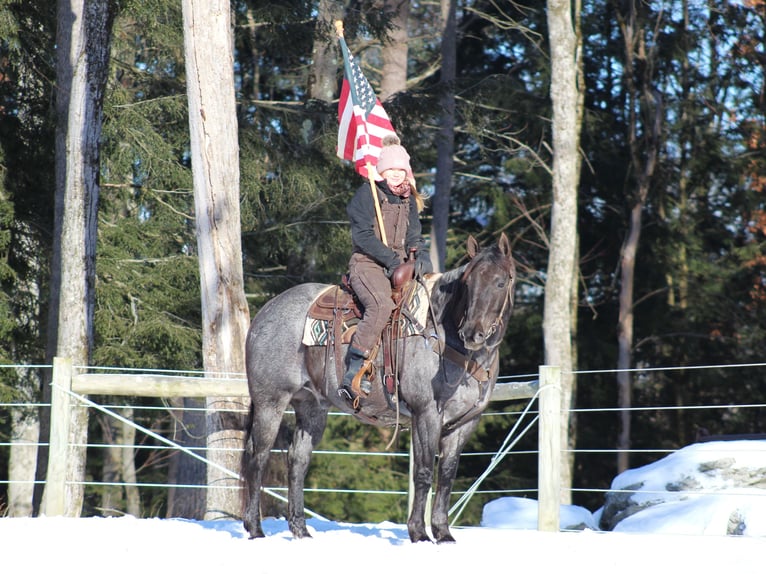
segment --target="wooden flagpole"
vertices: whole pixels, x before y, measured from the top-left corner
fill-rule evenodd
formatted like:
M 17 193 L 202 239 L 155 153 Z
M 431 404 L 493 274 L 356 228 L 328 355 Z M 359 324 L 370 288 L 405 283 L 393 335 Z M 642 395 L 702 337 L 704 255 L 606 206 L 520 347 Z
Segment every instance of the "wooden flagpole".
M 366 164 L 366 168 L 368 173 L 368 177 L 374 204 L 376 215 L 380 230 L 381 240 L 384 245 L 388 246 L 386 233 L 384 225 L 381 211 L 377 194 L 377 186 L 373 174 L 373 168 L 369 160 Z
M 377 220 L 379 225 L 381 239 L 384 245 L 388 246 L 386 233 L 384 225 L 381 211 L 377 194 L 377 188 L 373 173 L 373 167 L 368 160 L 366 164 L 367 173 Z M 335 23 L 336 33 L 339 38 L 343 38 L 343 24 L 341 20 L 336 20 Z M 369 133 L 367 132 L 366 136 L 369 145 Z

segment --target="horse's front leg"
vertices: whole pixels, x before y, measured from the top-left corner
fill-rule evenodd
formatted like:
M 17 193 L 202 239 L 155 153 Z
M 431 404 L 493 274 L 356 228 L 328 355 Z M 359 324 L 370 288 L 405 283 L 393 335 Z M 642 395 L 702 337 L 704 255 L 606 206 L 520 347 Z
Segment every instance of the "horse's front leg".
M 437 485 L 431 518 L 431 524 L 432 532 L 437 543 L 450 543 L 455 541 L 449 530 L 448 513 L 452 490 L 457 471 L 460 455 L 467 441 L 473 433 L 479 421 L 477 417 L 440 439 Z
M 292 401 L 296 418 L 295 429 L 288 453 L 288 505 L 287 518 L 290 531 L 297 538 L 311 537 L 306 525 L 304 494 L 305 477 L 307 473 L 313 450 L 321 440 L 326 426 L 327 416 L 327 409 L 321 406 L 315 397 L 310 396 Z
M 413 416 L 412 423 L 413 471 L 414 494 L 411 511 L 407 522 L 409 536 L 412 542 L 431 541 L 426 531 L 425 520 L 425 512 L 429 494 L 433 481 L 433 470 L 437 444 L 441 429 L 440 420 L 435 408 Z

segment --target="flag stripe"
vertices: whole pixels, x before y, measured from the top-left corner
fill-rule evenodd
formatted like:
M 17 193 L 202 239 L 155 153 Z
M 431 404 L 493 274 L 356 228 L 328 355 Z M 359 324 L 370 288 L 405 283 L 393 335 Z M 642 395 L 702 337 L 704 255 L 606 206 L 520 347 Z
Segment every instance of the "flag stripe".
M 341 36 L 340 41 L 344 62 L 344 78 L 342 84 L 338 110 L 339 124 L 337 154 L 341 159 L 354 161 L 356 171 L 367 178 L 367 164 L 376 165 L 380 152 L 383 138 L 387 135 L 396 133 L 386 112 L 357 63 L 349 52 L 345 41 Z M 374 171 L 373 176 L 377 179 L 381 178 Z

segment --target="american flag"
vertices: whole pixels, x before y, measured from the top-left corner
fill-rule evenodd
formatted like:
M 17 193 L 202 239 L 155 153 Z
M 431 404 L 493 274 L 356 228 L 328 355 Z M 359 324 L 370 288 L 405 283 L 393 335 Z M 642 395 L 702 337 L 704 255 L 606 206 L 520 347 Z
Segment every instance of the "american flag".
M 339 123 L 337 155 L 342 159 L 354 161 L 356 171 L 364 177 L 369 177 L 367 165 L 375 166 L 380 153 L 383 138 L 387 135 L 397 135 L 388 116 L 356 61 L 350 53 L 343 37 L 339 38 L 344 61 L 344 73 L 338 109 Z M 373 171 L 373 178 L 380 179 L 377 172 Z

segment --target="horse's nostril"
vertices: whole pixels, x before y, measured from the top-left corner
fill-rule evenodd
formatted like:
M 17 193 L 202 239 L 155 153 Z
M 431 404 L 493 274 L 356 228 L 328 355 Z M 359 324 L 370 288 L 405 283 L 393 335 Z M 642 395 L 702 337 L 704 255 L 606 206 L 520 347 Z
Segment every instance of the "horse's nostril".
M 462 342 L 475 345 L 480 345 L 484 343 L 486 338 L 483 331 L 478 331 L 471 333 L 466 334 L 466 331 L 461 329 L 459 332 L 459 336 Z

